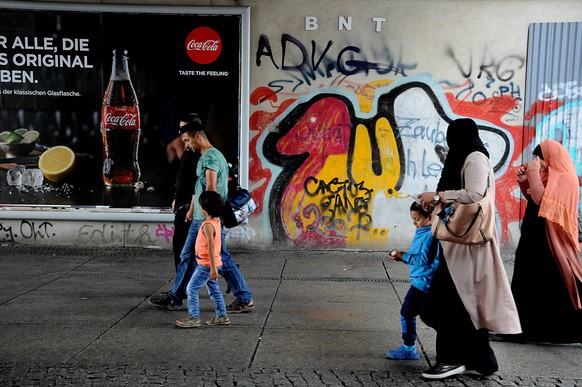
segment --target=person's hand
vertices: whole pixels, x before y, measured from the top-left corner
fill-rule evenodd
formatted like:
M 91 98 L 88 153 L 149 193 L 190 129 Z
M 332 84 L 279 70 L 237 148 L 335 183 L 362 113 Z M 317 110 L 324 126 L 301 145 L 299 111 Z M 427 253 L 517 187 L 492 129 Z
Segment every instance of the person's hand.
M 216 268 L 211 268 L 210 271 L 210 278 L 213 280 L 215 280 L 219 278 L 219 275 Z
M 185 222 L 188 222 L 193 220 L 193 209 L 191 206 L 190 208 L 186 214 L 185 218 Z
M 388 253 L 388 255 L 389 259 L 395 261 L 402 261 L 402 257 L 404 253 L 405 252 L 394 250 Z
M 528 164 L 528 169 L 533 170 L 540 170 L 541 166 L 541 164 L 538 156 L 535 156 L 533 160 Z
M 175 202 L 175 198 L 172 202 L 171 207 L 174 214 L 176 213 Z
M 421 202 L 421 205 L 424 210 L 431 212 L 435 204 L 434 201 L 434 197 L 436 193 L 437 192 L 425 192 L 417 195 Z
M 516 173 L 517 181 L 520 183 L 527 181 L 527 173 L 528 165 L 526 164 L 524 164 L 522 165 L 516 169 Z

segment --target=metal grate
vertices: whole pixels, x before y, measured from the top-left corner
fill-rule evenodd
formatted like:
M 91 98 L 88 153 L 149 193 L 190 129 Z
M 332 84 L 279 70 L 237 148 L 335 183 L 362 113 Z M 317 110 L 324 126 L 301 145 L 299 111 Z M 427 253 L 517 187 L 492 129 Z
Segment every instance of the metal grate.
M 569 151 L 577 167 L 578 175 L 582 170 L 582 93 L 582 22 L 572 22 L 570 23 L 536 23 L 530 24 L 528 34 L 528 44 L 524 118 L 524 127 L 535 128 L 535 132 L 524 130 L 524 143 L 527 147 L 524 156 L 524 161 L 530 161 L 532 156 L 532 148 L 544 140 L 551 139 L 558 141 Z

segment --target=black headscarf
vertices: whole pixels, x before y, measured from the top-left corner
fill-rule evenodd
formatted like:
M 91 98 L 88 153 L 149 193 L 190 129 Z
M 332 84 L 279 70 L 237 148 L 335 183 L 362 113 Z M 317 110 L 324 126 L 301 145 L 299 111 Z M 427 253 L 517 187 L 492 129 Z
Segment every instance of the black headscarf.
M 544 160 L 541 147 L 540 145 L 537 145 L 534 150 L 533 153 L 534 156 L 538 156 L 541 160 Z
M 449 124 L 447 131 L 446 139 L 449 149 L 439 181 L 437 185 L 437 192 L 448 190 L 455 190 L 462 189 L 461 171 L 466 158 L 472 152 L 478 151 L 489 157 L 489 154 L 479 136 L 477 125 L 472 119 L 464 118 L 455 120 Z

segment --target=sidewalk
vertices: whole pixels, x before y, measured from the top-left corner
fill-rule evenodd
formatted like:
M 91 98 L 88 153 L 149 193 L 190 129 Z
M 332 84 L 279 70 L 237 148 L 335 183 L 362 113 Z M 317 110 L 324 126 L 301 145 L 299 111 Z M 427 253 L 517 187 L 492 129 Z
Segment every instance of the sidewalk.
M 243 386 L 373 386 L 428 385 L 451 386 L 569 386 L 582 385 L 582 345 L 530 345 L 492 342 L 501 370 L 490 378 L 463 376 L 428 383 L 418 375 L 435 360 L 435 333 L 419 321 L 419 349 L 423 355 L 419 361 L 392 361 L 385 359 L 384 352 L 401 345 L 399 312 L 401 299 L 409 287 L 407 265 L 385 260 L 385 252 L 333 250 L 236 250 L 232 252 L 253 292 L 256 306 L 251 314 L 231 315 L 231 326 L 184 330 L 174 328 L 173 320 L 186 316 L 186 312 L 172 312 L 150 306 L 147 301 L 150 296 L 170 289 L 174 269 L 172 251 L 147 249 L 111 249 L 2 245 L 0 260 L 0 385 L 100 385 Z M 213 304 L 205 292 L 201 294 L 201 318 L 213 317 Z M 503 255 L 509 277 L 513 268 L 512 255 Z M 230 293 L 224 298 L 228 305 L 234 299 Z

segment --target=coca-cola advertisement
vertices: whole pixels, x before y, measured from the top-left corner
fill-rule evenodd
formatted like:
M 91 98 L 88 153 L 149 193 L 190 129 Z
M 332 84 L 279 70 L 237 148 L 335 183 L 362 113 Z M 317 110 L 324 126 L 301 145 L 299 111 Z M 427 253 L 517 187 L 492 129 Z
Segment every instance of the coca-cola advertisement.
M 169 211 L 174 195 L 174 180 L 179 162 L 171 148 L 184 145 L 179 139 L 178 117 L 194 112 L 200 116 L 213 144 L 223 152 L 230 163 L 237 166 L 240 158 L 242 49 L 241 28 L 243 16 L 240 12 L 191 7 L 152 7 L 68 5 L 56 10 L 45 5 L 3 7 L 0 2 L 0 206 L 53 207 L 75 208 L 94 207 L 114 211 L 131 209 Z

